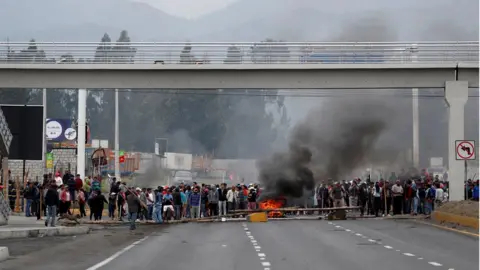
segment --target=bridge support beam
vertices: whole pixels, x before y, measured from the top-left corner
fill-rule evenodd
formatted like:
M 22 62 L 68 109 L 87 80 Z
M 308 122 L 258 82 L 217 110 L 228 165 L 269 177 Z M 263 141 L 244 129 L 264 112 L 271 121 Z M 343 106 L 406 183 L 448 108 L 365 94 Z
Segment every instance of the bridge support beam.
M 86 130 L 86 117 L 87 89 L 78 89 L 78 122 L 77 141 L 77 174 L 80 174 L 81 179 L 84 179 L 85 175 L 85 152 Z
M 445 87 L 445 99 L 448 105 L 449 109 L 448 136 L 448 167 L 449 171 L 448 175 L 449 185 L 449 197 L 450 201 L 459 201 L 464 199 L 464 183 L 463 183 L 465 176 L 464 161 L 460 160 L 456 160 L 456 156 L 455 141 L 468 139 L 464 137 L 464 117 L 465 113 L 464 108 L 468 98 L 468 81 L 447 81 Z

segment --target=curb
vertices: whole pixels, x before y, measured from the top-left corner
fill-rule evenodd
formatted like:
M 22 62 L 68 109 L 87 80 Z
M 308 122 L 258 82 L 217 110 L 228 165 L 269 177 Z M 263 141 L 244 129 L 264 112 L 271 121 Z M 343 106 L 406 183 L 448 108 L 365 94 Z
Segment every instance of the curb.
M 8 259 L 9 257 L 9 252 L 8 247 L 0 247 L 0 262 Z
M 479 228 L 479 220 L 476 218 L 464 216 L 457 215 L 444 212 L 434 211 L 432 215 L 432 218 L 436 221 L 441 223 L 444 222 L 461 225 L 462 226 L 478 230 Z
M 23 238 L 37 237 L 66 236 L 88 234 L 91 229 L 87 226 L 81 226 L 77 227 L 59 227 L 53 228 L 49 227 L 45 228 L 27 228 L 23 229 L 13 228 L 7 231 L 0 231 L 0 240 L 4 239 Z

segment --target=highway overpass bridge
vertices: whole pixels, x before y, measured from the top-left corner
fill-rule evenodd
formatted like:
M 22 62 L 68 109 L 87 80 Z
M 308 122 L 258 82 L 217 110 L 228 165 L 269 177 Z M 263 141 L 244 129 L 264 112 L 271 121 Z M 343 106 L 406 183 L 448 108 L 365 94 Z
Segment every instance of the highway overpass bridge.
M 449 106 L 449 167 L 451 183 L 450 199 L 457 200 L 463 199 L 463 162 L 455 159 L 455 140 L 472 139 L 464 137 L 464 106 L 468 98 L 468 88 L 479 88 L 479 41 L 468 42 L 392 43 L 254 43 L 248 42 L 232 43 L 96 43 L 92 42 L 74 43 L 37 43 L 35 47 L 25 43 L 0 43 L 0 88 L 79 88 L 79 115 L 86 109 L 86 88 L 165 89 L 352 89 L 445 88 L 445 98 Z M 79 141 L 83 141 L 84 118 L 79 116 Z M 79 158 L 79 168 L 84 167 L 84 162 Z M 79 152 L 83 151 L 80 144 Z

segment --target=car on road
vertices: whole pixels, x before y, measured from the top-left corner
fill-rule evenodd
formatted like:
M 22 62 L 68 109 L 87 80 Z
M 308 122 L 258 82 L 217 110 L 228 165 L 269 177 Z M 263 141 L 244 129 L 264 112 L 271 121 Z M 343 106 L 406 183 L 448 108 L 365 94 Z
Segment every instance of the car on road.
M 172 184 L 176 186 L 180 185 L 178 184 L 193 185 L 193 176 L 192 172 L 183 170 L 178 170 L 180 171 L 175 171 L 173 176 L 173 180 Z

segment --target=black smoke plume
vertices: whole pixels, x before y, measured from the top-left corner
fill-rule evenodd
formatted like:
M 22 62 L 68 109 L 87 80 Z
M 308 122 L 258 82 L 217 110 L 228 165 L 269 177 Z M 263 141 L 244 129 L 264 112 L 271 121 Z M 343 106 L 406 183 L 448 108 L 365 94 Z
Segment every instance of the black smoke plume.
M 390 112 L 387 108 L 377 101 L 370 99 L 341 97 L 322 103 L 321 109 L 310 112 L 306 119 L 295 127 L 292 132 L 288 151 L 274 154 L 271 158 L 258 162 L 259 174 L 259 180 L 265 191 L 262 198 L 282 196 L 299 198 L 303 196 L 305 190 L 313 190 L 316 184 L 329 179 L 340 181 L 343 176 L 347 175 L 360 166 L 373 151 L 375 143 L 386 127 Z

